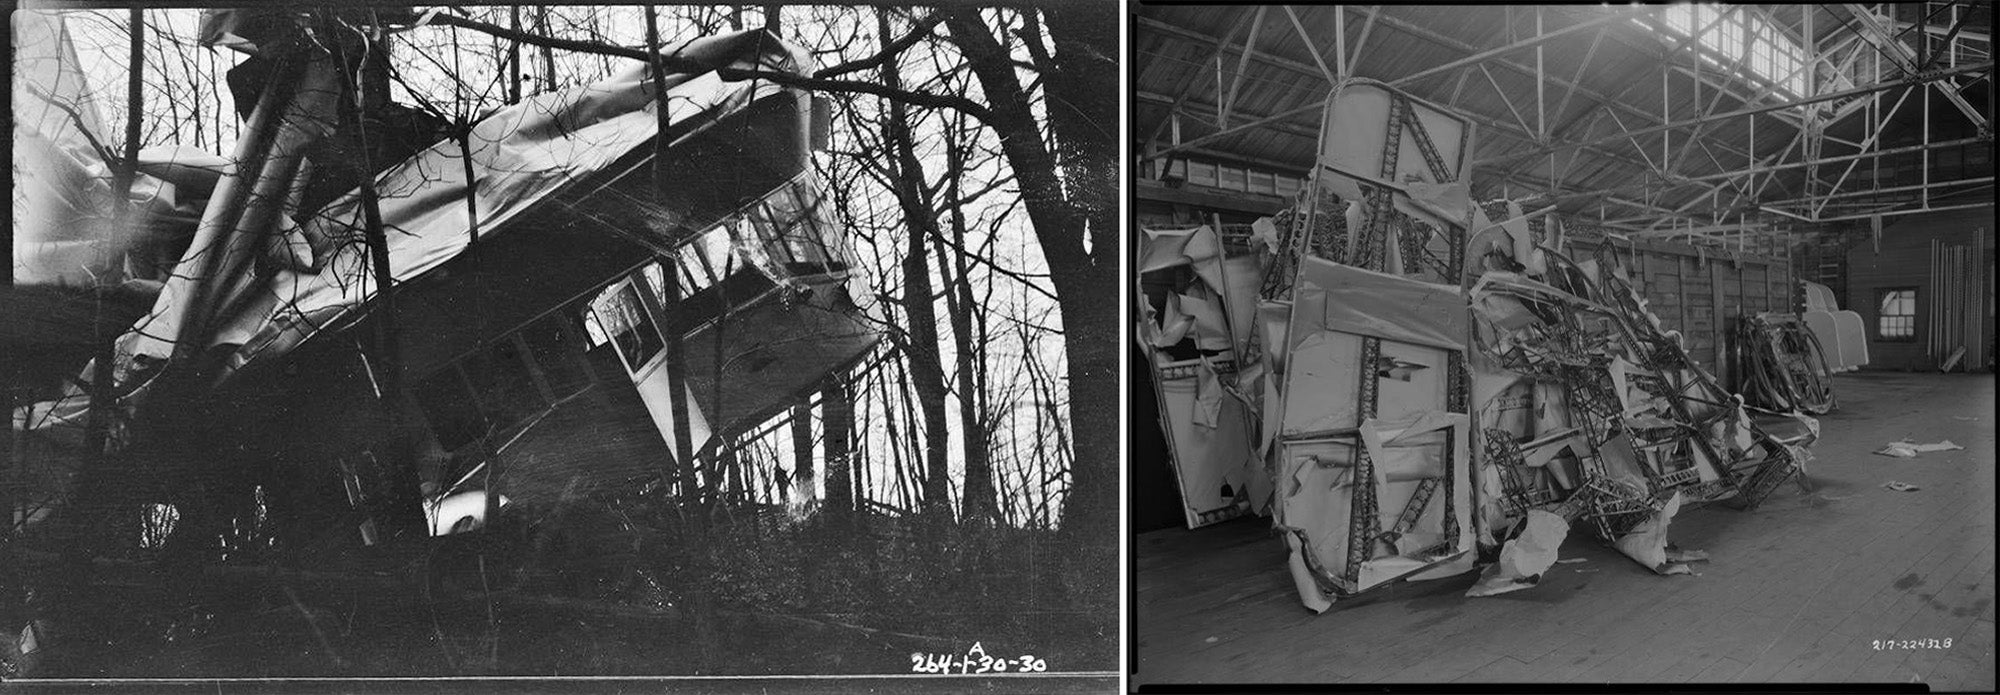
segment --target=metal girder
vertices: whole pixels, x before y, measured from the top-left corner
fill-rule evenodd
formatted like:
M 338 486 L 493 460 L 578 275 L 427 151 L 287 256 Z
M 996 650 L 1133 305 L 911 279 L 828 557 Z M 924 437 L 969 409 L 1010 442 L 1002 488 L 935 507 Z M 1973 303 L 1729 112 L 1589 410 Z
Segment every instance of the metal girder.
M 1561 140 L 1578 127 L 1584 126 L 1586 134 L 1604 114 L 1611 114 L 1622 130 L 1626 127 L 1610 106 L 1616 105 L 1630 111 L 1635 110 L 1624 103 L 1624 97 L 1640 82 L 1634 78 L 1646 69 L 1643 65 L 1626 73 L 1620 81 L 1623 85 L 1615 95 L 1608 96 L 1586 93 L 1593 101 L 1583 112 L 1555 129 L 1552 135 L 1545 132 L 1536 144 L 1545 146 L 1550 139 Z M 1562 106 L 1557 111 L 1558 119 L 1580 84 L 1581 70 L 1590 66 L 1587 59 L 1579 70 L 1578 77 L 1570 83 Z M 1675 44 L 1674 51 L 1683 50 L 1694 42 L 1702 31 L 1698 31 Z M 1510 165 L 1497 180 L 1507 180 L 1520 168 Z M 1641 148 L 1637 148 L 1647 161 L 1647 167 L 1656 171 L 1660 169 Z M 1729 13 L 1725 12 L 1700 29 L 1705 30 L 1726 18 Z M 1536 77 L 1538 83 L 1547 82 L 1537 69 Z M 1598 40 L 1603 39 L 1608 27 L 1599 31 Z M 1593 42 L 1592 53 L 1598 44 Z
M 1922 74 L 1924 66 L 1919 65 L 1913 50 L 1895 39 L 1881 22 L 1881 18 L 1857 4 L 1850 4 L 1846 6 L 1853 15 L 1858 26 L 1857 31 L 1900 68 L 1911 74 Z M 1989 127 L 1987 119 L 1959 95 L 1955 89 L 1935 88 L 1964 115 L 1983 131 Z
M 1657 8 L 1646 6 L 1598 17 L 1551 32 L 1543 33 L 1496 48 L 1478 52 L 1473 55 L 1388 82 L 1392 86 L 1401 86 L 1429 76 L 1457 68 L 1480 63 L 1490 58 L 1524 48 L 1535 46 L 1566 35 L 1612 22 L 1626 20 L 1658 12 Z
M 1692 78 L 1745 104 L 1753 102 L 1758 97 L 1754 91 L 1749 97 L 1737 92 L 1733 87 L 1744 85 L 1732 85 L 1729 80 L 1705 78 L 1699 69 L 1700 59 L 1692 55 L 1687 49 L 1690 39 L 1697 39 L 1706 32 L 1699 29 L 1683 38 L 1682 42 L 1670 48 L 1657 41 L 1636 41 L 1624 36 L 1613 36 L 1615 40 L 1643 55 L 1658 59 L 1665 65 L 1665 72 L 1676 73 Z M 1787 125 L 1793 127 L 1803 127 L 1801 118 L 1787 115 L 1780 119 Z M 1718 15 L 1717 23 L 1726 16 L 1726 12 Z M 1748 6 L 1736 6 L 1739 10 Z M 1722 76 L 1729 73 L 1714 73 Z M 1737 77 L 1738 82 L 1744 81 Z
M 1236 72 L 1227 91 L 1227 96 L 1219 105 L 1217 120 L 1219 125 L 1226 125 L 1251 56 L 1254 52 L 1256 41 L 1268 7 L 1259 7 L 1250 25 L 1250 33 L 1245 41 L 1244 48 L 1238 62 Z M 1220 73 L 1218 72 L 1218 88 L 1220 88 Z M 1220 63 L 1218 59 L 1218 71 L 1220 70 Z
M 1229 127 L 1214 133 L 1141 156 L 1141 161 L 1152 161 L 1187 149 L 1194 146 L 1211 142 L 1224 137 L 1279 122 L 1305 113 L 1322 109 L 1323 102 L 1314 102 L 1243 124 Z
M 1991 184 L 1994 180 L 1993 176 L 1980 177 L 1943 182 L 1931 182 L 1927 184 L 1913 184 L 1888 188 L 1831 193 L 1817 196 L 1776 201 L 1764 201 L 1761 205 L 1780 205 L 1794 203 L 1819 201 L 1823 199 L 1852 197 L 1890 193 L 1918 191 L 1929 189 L 1947 188 L 1964 185 Z
M 1547 146 L 1536 150 L 1499 156 L 1475 161 L 1475 167 L 1575 148 L 1600 144 L 1630 137 L 1691 127 L 1709 122 L 1754 115 L 1825 101 L 1830 101 L 1915 84 L 1932 82 L 1950 75 L 1975 73 L 1991 68 L 1994 62 L 1989 61 L 1980 64 L 1945 70 L 1808 97 L 1792 102 L 1741 109 L 1725 113 L 1659 125 L 1579 143 L 1565 143 Z
M 1330 83 L 1337 81 L 1336 73 L 1326 65 L 1310 34 L 1305 28 L 1294 10 L 1289 6 L 1284 6 L 1283 10 L 1325 79 Z M 1339 57 L 1344 69 L 1344 50 Z
M 1136 21 L 1140 28 L 1185 40 L 1206 42 L 1212 39 L 1198 32 L 1173 25 L 1154 18 L 1138 17 Z M 1314 66 L 1264 52 L 1251 51 L 1253 60 L 1308 77 L 1320 77 L 1322 73 Z M 1526 142 L 1534 143 L 1536 138 L 1529 132 L 1476 112 L 1466 112 L 1468 117 L 1490 131 L 1514 137 Z M 1448 38 L 1440 36 L 1387 15 L 1379 15 L 1383 25 L 1452 47 L 1463 47 Z M 1630 166 L 1644 166 L 1635 159 L 1593 146 L 1583 149 L 1587 153 Z M 1532 76 L 1532 69 L 1519 66 L 1504 60 L 1494 60 L 1489 63 L 1525 71 Z M 1599 94 L 1582 86 L 1575 86 L 1577 93 L 1589 98 L 1604 98 Z M 1551 84 L 1561 87 L 1574 84 L 1552 78 Z M 1232 45 L 1224 45 L 1218 55 L 1239 49 Z M 1745 152 L 1724 147 L 1725 152 L 1742 156 Z M 1142 157 L 1142 161 L 1150 161 L 1164 152 Z
M 1184 100 L 1180 106 L 1180 115 L 1213 126 L 1218 125 L 1214 119 L 1217 109 L 1216 105 L 1194 100 Z M 1317 128 L 1295 123 L 1285 123 L 1281 122 L 1264 126 L 1270 129 L 1309 139 L 1318 139 L 1319 132 Z M 1133 94 L 1141 102 L 1157 104 L 1169 104 L 1172 98 L 1162 94 L 1146 91 L 1138 91 Z M 1267 118 L 1268 114 L 1239 111 L 1237 115 L 1254 120 L 1261 120 Z M 1310 168 L 1310 165 L 1291 165 L 1295 168 Z
M 1383 25 L 1412 36 L 1426 40 L 1438 45 L 1469 53 L 1480 52 L 1478 48 L 1413 23 L 1385 14 L 1378 8 L 1373 13 L 1379 15 Z M 1575 90 L 1579 95 L 1651 122 L 1658 118 L 1579 84 L 1553 76 L 1547 76 L 1547 83 L 1551 86 Z M 1532 66 L 1501 58 L 1494 58 L 1487 61 L 1489 65 L 1510 69 L 1517 73 L 1533 78 L 1537 76 Z M 1725 146 L 1725 151 L 1742 156 L 1743 151 Z M 1303 72 L 1310 74 L 1310 67 L 1301 65 Z M 1163 23 L 1156 23 L 1175 30 L 1179 29 Z M 1142 24 L 1149 21 L 1141 17 Z
M 1816 165 L 1912 153 L 1928 149 L 1941 149 L 1983 142 L 1982 138 L 1974 137 L 1923 145 L 1917 145 L 1810 160 L 1729 172 L 1723 172 L 1685 179 L 1681 181 L 1668 181 L 1667 185 L 1751 176 Z M 1607 194 L 1639 188 L 1642 184 L 1631 184 L 1622 186 L 1592 191 L 1575 192 L 1557 195 L 1556 199 Z M 1767 201 L 1758 204 L 1766 205 L 1778 202 L 1796 202 L 1795 201 Z M 1798 198 L 1797 201 L 1809 201 L 1817 198 Z
M 1169 109 L 1169 118 L 1163 118 L 1145 140 L 1149 142 L 1158 139 L 1171 119 L 1171 115 L 1179 110 L 1181 105 L 1192 92 L 1194 88 L 1200 84 L 1205 71 L 1197 71 L 1173 97 Z M 1194 64 L 1203 65 L 1218 58 L 1228 43 L 1249 19 L 1249 15 L 1241 15 L 1226 33 L 1214 39 L 1212 51 Z
M 1992 202 L 1980 202 L 1938 207 L 1928 207 L 1915 209 L 1886 211 L 1819 219 L 1814 221 L 1823 223 L 1828 222 L 1867 219 L 1878 216 L 1887 217 L 1904 215 L 1992 206 Z
M 1613 193 L 1651 187 L 1655 185 L 1662 186 L 1662 192 L 1681 186 L 1678 182 L 1653 180 L 1622 184 L 1619 186 L 1591 191 L 1569 193 L 1556 196 L 1557 200 L 1573 197 L 1606 196 Z M 1774 159 L 1781 159 L 1790 154 L 1802 138 L 1803 133 L 1794 134 L 1791 144 L 1778 154 L 1752 161 L 1768 161 Z M 1735 171 L 1708 175 L 1703 179 L 1718 178 L 1731 178 L 1757 175 L 1758 171 Z M 1769 184 L 1772 178 L 1766 178 L 1765 186 Z M 1721 187 L 1719 186 L 1710 187 L 1711 192 Z M 1674 212 L 1666 209 L 1657 209 L 1663 212 Z
M 1917 89 L 1906 89 L 1891 108 L 1887 116 L 1881 118 L 1870 125 L 1871 132 L 1856 149 L 1864 151 L 1877 144 L 1883 132 L 1883 124 L 1894 118 L 1911 93 L 1921 90 Z M 1843 186 L 1861 160 L 1857 159 L 1851 162 L 1833 184 L 1830 190 L 1837 191 Z M 1816 208 L 1813 213 L 1815 217 L 1819 216 L 1821 210 Z M 1922 148 L 1926 153 L 1931 148 Z M 1821 208 L 1825 207 L 1822 201 Z M 1831 200 L 1830 196 L 1825 200 Z
M 1476 66 L 1494 92 L 1498 96 L 1524 132 L 1530 132 L 1534 129 L 1529 127 L 1519 110 L 1513 104 L 1511 100 L 1497 82 L 1485 65 L 1481 64 Z M 1542 144 L 1540 137 L 1536 137 L 1531 140 L 1537 144 Z
M 1371 11 L 1353 48 L 1351 57 L 1347 59 L 1348 70 L 1351 72 L 1358 69 L 1359 62 L 1364 55 L 1367 40 L 1370 36 L 1380 10 L 1381 6 L 1371 6 Z
M 1263 158 L 1194 146 L 1182 150 L 1179 155 L 1199 155 L 1219 163 L 1253 165 L 1267 171 L 1303 178 L 1309 175 L 1310 167 L 1302 168 L 1295 163 L 1280 162 Z
M 1894 20 L 1888 20 L 1888 24 L 1902 30 L 1907 30 L 1913 28 L 1921 28 L 1925 33 L 1941 35 L 1948 34 L 1948 29 L 1927 24 L 1919 24 Z M 1959 31 L 1957 37 L 1991 44 L 1991 37 L 1988 33 L 1965 31 Z

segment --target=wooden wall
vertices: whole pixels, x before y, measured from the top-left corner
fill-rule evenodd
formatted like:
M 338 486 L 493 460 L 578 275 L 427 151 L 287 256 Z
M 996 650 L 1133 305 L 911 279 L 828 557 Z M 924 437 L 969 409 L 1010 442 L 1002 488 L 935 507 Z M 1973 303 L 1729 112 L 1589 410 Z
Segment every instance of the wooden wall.
M 1927 353 L 1930 301 L 1927 290 L 1930 272 L 1930 249 L 1933 239 L 1948 245 L 1981 245 L 1989 279 L 1994 265 L 1994 207 L 1986 207 L 1886 218 L 1878 250 L 1866 225 L 1847 251 L 1847 293 L 1842 307 L 1859 312 L 1869 336 L 1870 368 L 1896 370 L 1937 369 L 1937 360 Z M 1882 341 L 1876 338 L 1878 322 L 1877 289 L 1896 287 L 1918 287 L 1916 337 L 1910 341 Z M 1992 346 L 1995 326 L 1990 309 L 1983 321 L 1984 342 Z M 1978 370 L 1986 365 L 1969 365 Z
M 1732 254 L 1713 248 L 1701 248 L 1679 242 L 1611 241 L 1635 282 L 1666 330 L 1680 330 L 1692 360 L 1726 384 L 1732 383 L 1726 371 L 1727 336 L 1736 317 L 1764 312 L 1795 313 L 1797 285 L 1788 259 L 1756 254 Z M 1595 242 L 1572 241 L 1573 258 L 1580 261 L 1595 255 Z

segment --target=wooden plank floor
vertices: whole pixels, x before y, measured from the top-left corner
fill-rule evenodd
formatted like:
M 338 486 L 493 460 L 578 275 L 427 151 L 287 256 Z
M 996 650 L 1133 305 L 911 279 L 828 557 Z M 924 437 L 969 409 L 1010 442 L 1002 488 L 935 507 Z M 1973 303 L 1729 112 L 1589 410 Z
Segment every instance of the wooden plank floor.
M 1556 565 L 1538 587 L 1492 598 L 1463 598 L 1475 575 L 1384 587 L 1315 616 L 1300 605 L 1285 569 L 1285 549 L 1264 518 L 1239 520 L 1197 531 L 1175 529 L 1141 534 L 1135 541 L 1136 684 L 1290 682 L 1924 682 L 1939 690 L 1992 691 L 1995 686 L 1994 634 L 1994 378 L 1990 375 L 1859 373 L 1836 378 L 1841 410 L 1821 419 L 1822 435 L 1811 464 L 1812 494 L 1788 483 L 1754 513 L 1717 506 L 1685 511 L 1673 521 L 1672 538 L 1683 547 L 1705 549 L 1713 557 L 1692 576 L 1660 577 L 1577 531 L 1564 545 L 1561 556 L 1587 562 Z M 1967 449 L 1898 460 L 1869 453 L 1906 435 L 1922 443 L 1948 438 Z M 1873 640 L 1951 639 L 1950 649 L 1874 649 Z M 1922 486 L 1918 492 L 1895 492 L 1878 486 L 1891 479 Z

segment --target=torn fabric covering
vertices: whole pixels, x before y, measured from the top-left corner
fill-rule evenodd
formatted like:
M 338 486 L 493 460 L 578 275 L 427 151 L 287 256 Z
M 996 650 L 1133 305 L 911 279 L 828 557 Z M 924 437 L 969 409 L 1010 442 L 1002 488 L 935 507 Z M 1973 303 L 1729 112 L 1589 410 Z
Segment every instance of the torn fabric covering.
M 123 279 L 121 256 L 148 240 L 153 219 L 188 203 L 189 196 L 178 194 L 173 185 L 143 173 L 133 179 L 129 202 L 133 207 L 128 231 L 114 233 L 115 204 L 111 168 L 91 141 L 108 137 L 60 11 L 16 10 L 9 19 L 15 50 L 12 88 L 14 194 L 12 198 L 10 238 L 14 256 L 10 271 L 15 286 L 58 285 L 77 287 L 114 284 Z M 142 163 L 157 147 L 141 151 Z
M 1317 440 L 1296 440 L 1282 443 L 1280 487 L 1275 522 L 1287 534 L 1294 553 L 1293 568 L 1308 568 L 1315 585 L 1300 584 L 1301 600 L 1310 607 L 1326 597 L 1322 585 L 1340 593 L 1355 593 L 1394 580 L 1412 577 L 1435 578 L 1458 573 L 1423 573 L 1467 554 L 1473 548 L 1470 467 L 1464 464 L 1468 419 L 1464 414 L 1430 411 L 1397 420 L 1368 420 L 1351 436 Z M 1356 493 L 1365 491 L 1377 500 L 1375 526 L 1384 532 L 1372 540 L 1359 567 L 1350 564 L 1351 523 Z M 1365 450 L 1372 461 L 1373 476 L 1356 479 L 1356 450 Z M 1448 475 L 1451 480 L 1449 497 L 1440 481 Z M 1468 563 L 1455 568 L 1460 572 L 1471 569 Z M 1356 577 L 1350 589 L 1344 577 Z
M 1485 569 L 1478 580 L 1466 593 L 1466 597 L 1480 597 L 1496 595 L 1533 587 L 1538 584 L 1543 574 L 1557 561 L 1558 551 L 1569 530 L 1569 522 L 1559 515 L 1540 509 L 1530 510 L 1522 522 L 1521 532 L 1503 545 L 1496 562 Z
M 1464 346 L 1467 327 L 1463 294 L 1456 286 L 1434 284 L 1308 257 L 1301 264 L 1292 322 L 1294 338 L 1302 340 L 1311 330 L 1300 330 L 1301 326 L 1329 329 L 1447 350 L 1460 350 Z
M 1509 243 L 1478 250 L 1502 257 L 1488 267 L 1519 269 L 1486 271 L 1473 286 L 1475 370 L 1495 385 L 1475 388 L 1481 421 L 1499 441 L 1481 449 L 1481 492 L 1501 491 L 1503 504 L 1481 506 L 1485 528 L 1505 528 L 1540 509 L 1573 519 L 1588 518 L 1597 537 L 1617 543 L 1643 564 L 1664 572 L 1685 571 L 1670 565 L 1694 554 L 1668 554 L 1667 523 L 1681 506 L 1734 496 L 1753 505 L 1783 480 L 1801 473 L 1808 454 L 1796 446 L 1804 437 L 1779 440 L 1752 419 L 1741 401 L 1693 363 L 1675 333 L 1668 332 L 1631 284 L 1631 277 L 1606 246 L 1599 246 L 1597 258 L 1576 263 L 1551 247 L 1563 222 L 1558 217 L 1503 222 Z M 1505 373 L 1532 380 L 1537 418 L 1534 442 L 1503 414 L 1510 410 Z M 1506 487 L 1512 470 L 1532 470 L 1538 462 L 1545 471 L 1564 474 L 1553 482 L 1561 497 L 1548 497 L 1537 486 Z M 1544 406 L 1575 408 L 1579 432 L 1552 443 Z M 1543 260 L 1543 269 L 1517 260 L 1517 253 Z M 1519 217 L 1518 206 L 1506 204 L 1502 216 Z
M 1225 287 L 1221 265 L 1224 254 L 1220 239 L 1211 227 L 1202 226 L 1182 229 L 1141 229 L 1140 259 L 1136 269 L 1139 274 L 1161 270 L 1184 264 L 1189 265 L 1208 286 L 1221 292 Z
M 644 65 L 636 64 L 599 83 L 529 97 L 477 123 L 470 136 L 479 224 L 483 237 L 511 231 L 505 223 L 566 186 L 592 174 L 651 140 L 657 129 L 656 104 Z M 354 310 L 375 293 L 362 244 L 343 244 L 325 249 L 315 268 L 279 271 L 241 313 L 220 319 L 213 344 L 242 344 L 232 361 L 234 366 L 281 353 L 344 313 Z M 472 226 L 467 218 L 464 155 L 455 139 L 443 141 L 377 176 L 378 189 L 411 193 L 381 197 L 383 224 L 400 232 L 388 235 L 390 264 L 398 280 L 409 280 L 450 260 L 466 248 Z M 667 75 L 670 121 L 700 124 L 687 137 L 758 98 L 781 92 L 779 86 L 760 80 L 724 81 L 715 73 Z M 762 32 L 749 31 L 692 40 L 666 49 L 690 60 L 723 66 L 802 72 L 811 60 L 789 44 L 767 40 Z M 159 335 L 162 317 L 181 310 L 188 293 L 170 288 L 155 305 L 155 311 L 120 339 L 121 362 L 139 354 L 160 359 L 171 352 L 173 335 Z M 363 229 L 358 195 L 351 193 L 329 205 L 304 226 L 307 238 L 334 241 L 358 238 Z
M 1243 403 L 1223 393 L 1219 377 L 1210 366 L 1198 364 L 1180 366 L 1196 374 L 1178 378 L 1161 377 L 1157 384 L 1163 423 L 1168 427 L 1168 441 L 1189 527 L 1197 527 L 1237 517 L 1248 511 L 1251 490 L 1248 478 L 1258 471 L 1253 446 L 1250 415 Z
M 1679 574 L 1691 574 L 1692 570 L 1681 563 L 1681 558 L 1670 556 L 1679 554 L 1669 552 L 1668 528 L 1673 517 L 1683 505 L 1683 494 L 1675 491 L 1663 508 L 1655 512 L 1626 534 L 1617 538 L 1614 544 L 1619 551 L 1642 565 L 1662 575 Z
M 1167 439 L 1188 526 L 1194 529 L 1268 507 L 1272 485 L 1262 466 L 1258 436 L 1260 420 L 1252 405 L 1262 400 L 1266 369 L 1260 362 L 1242 368 L 1236 356 L 1246 353 L 1257 322 L 1256 291 L 1263 276 L 1257 255 L 1227 257 L 1218 232 L 1210 226 L 1142 231 L 1137 260 L 1142 317 L 1137 329 L 1155 381 L 1162 428 Z M 1162 274 L 1179 268 L 1186 268 L 1186 275 Z

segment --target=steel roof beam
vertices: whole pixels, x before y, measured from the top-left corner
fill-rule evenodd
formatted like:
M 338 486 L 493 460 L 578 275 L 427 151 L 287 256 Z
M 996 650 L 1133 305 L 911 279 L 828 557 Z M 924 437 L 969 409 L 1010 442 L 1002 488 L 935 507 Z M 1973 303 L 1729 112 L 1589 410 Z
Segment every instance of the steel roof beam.
M 1492 128 L 1492 132 L 1497 132 L 1506 136 L 1511 136 L 1529 144 L 1539 144 L 1530 133 L 1480 113 L 1464 109 L 1464 114 L 1485 128 Z M 1270 66 L 1274 66 L 1288 70 L 1309 78 L 1314 78 L 1321 75 L 1317 68 L 1278 56 L 1256 52 L 1252 58 Z M 1138 22 L 1150 30 L 1155 30 L 1183 40 L 1202 40 L 1202 34 L 1167 24 L 1153 18 L 1138 18 Z M 1584 152 L 1628 166 L 1638 166 L 1638 168 L 1646 168 L 1642 162 L 1594 146 L 1584 148 Z M 1157 92 L 1138 92 L 1139 97 L 1150 102 L 1160 102 Z M 1384 26 L 1391 26 L 1395 19 L 1385 15 L 1382 19 Z M 1318 130 L 1313 130 L 1308 134 L 1297 134 L 1306 138 L 1318 138 Z M 1595 93 L 1585 88 L 1578 88 L 1578 93 L 1588 97 Z M 1244 112 L 1242 116 L 1256 120 L 1260 120 L 1261 116 Z M 1723 152 L 1728 152 L 1742 156 L 1742 152 L 1725 148 Z M 1552 83 L 1561 86 L 1565 83 L 1555 79 Z M 1223 46 L 1228 50 L 1236 50 L 1236 46 Z M 1160 130 L 1160 126 L 1156 126 L 1155 130 Z M 1163 125 L 1167 120 L 1162 120 Z
M 1635 116 L 1649 122 L 1659 122 L 1657 116 L 1574 82 L 1549 75 L 1547 83 L 1558 88 L 1573 89 L 1580 95 L 1596 104 L 1619 110 L 1630 116 Z M 1384 25 L 1413 36 L 1427 40 L 1439 45 L 1467 52 L 1479 52 L 1478 48 L 1393 16 L 1383 15 L 1381 19 Z M 1531 78 L 1538 78 L 1532 66 L 1505 59 L 1493 59 L 1488 62 L 1495 66 L 1507 68 Z M 1733 154 L 1744 155 L 1744 151 L 1717 143 Z M 1612 32 L 1612 39 L 1618 39 L 1616 32 Z
M 1603 16 L 1508 44 L 1500 47 L 1478 52 L 1470 56 L 1399 78 L 1389 83 L 1393 86 L 1401 86 L 1420 79 L 1456 68 L 1478 64 L 1500 55 L 1521 49 L 1536 46 L 1557 38 L 1612 22 L 1631 19 L 1659 12 L 1658 8 L 1642 6 L 1635 9 Z
M 1854 4 L 1847 6 L 1854 15 L 1859 32 L 1899 68 L 1910 74 L 1922 74 L 1925 66 L 1919 65 L 1914 50 L 1889 35 L 1887 28 L 1881 24 L 1881 18 Z M 1947 89 L 1940 85 L 1931 85 L 1982 131 L 1989 127 L 1988 121 L 1954 89 Z
M 1212 50 L 1195 64 L 1202 65 L 1218 58 L 1234 36 L 1249 19 L 1249 14 L 1242 14 L 1226 33 L 1214 39 Z M 1169 109 L 1169 115 L 1178 111 L 1182 103 L 1202 81 L 1207 71 L 1197 71 L 1177 92 Z M 1171 118 L 1163 118 L 1146 139 L 1147 142 L 1157 140 L 1164 131 Z
M 1659 125 L 1579 143 L 1574 142 L 1548 146 L 1532 151 L 1494 157 L 1474 162 L 1474 166 L 1490 164 L 1609 142 L 1629 137 L 1687 128 L 1714 121 L 1750 116 L 1822 101 L 1829 101 L 1911 85 L 1933 82 L 1952 75 L 1976 73 L 1990 68 L 1995 64 L 1989 61 L 1979 64 L 1932 72 L 1924 75 L 1886 81 L 1860 87 L 1808 97 L 1794 102 L 1741 109 L 1725 113 Z
M 1479 49 L 1386 14 L 1379 7 L 1374 13 L 1380 15 L 1381 25 L 1430 41 L 1439 45 L 1471 53 Z M 1142 29 L 1159 32 L 1182 40 L 1208 42 L 1210 38 L 1201 33 L 1149 17 L 1139 17 L 1135 20 Z M 1265 64 L 1287 69 L 1302 76 L 1319 77 L 1319 72 L 1313 65 L 1257 51 L 1252 58 Z M 1548 84 L 1561 88 L 1574 88 L 1579 95 L 1594 100 L 1605 100 L 1604 95 L 1579 84 L 1551 76 Z M 1492 65 L 1507 68 L 1531 78 L 1535 76 L 1533 68 L 1505 59 L 1493 59 L 1488 61 Z M 1658 115 L 1650 115 L 1627 104 L 1613 103 L 1614 107 L 1631 115 L 1636 115 L 1648 122 L 1658 122 Z M 1742 156 L 1746 154 L 1743 150 L 1717 143 L 1723 151 Z M 1234 46 L 1226 46 L 1225 51 L 1236 50 Z M 1533 141 L 1533 137 L 1521 132 L 1527 139 Z M 1512 130 L 1511 126 L 1501 126 L 1507 130 Z
M 1901 147 L 1873 152 L 1866 152 L 1770 166 L 1762 166 L 1751 169 L 1713 174 L 1665 182 L 1670 186 L 1678 186 L 1684 183 L 1695 183 L 1724 178 L 1731 179 L 1811 166 L 1913 153 L 1929 149 L 1940 149 L 1984 142 L 1983 138 L 1973 137 L 1924 145 Z M 1628 191 L 1650 185 L 1654 182 L 1643 184 L 1630 184 L 1594 191 L 1562 194 L 1557 197 L 1562 198 Z M 1773 204 L 1777 202 L 1795 202 L 1794 201 L 1765 201 L 1758 204 Z M 1815 197 L 1795 199 L 1801 201 L 1817 200 Z

